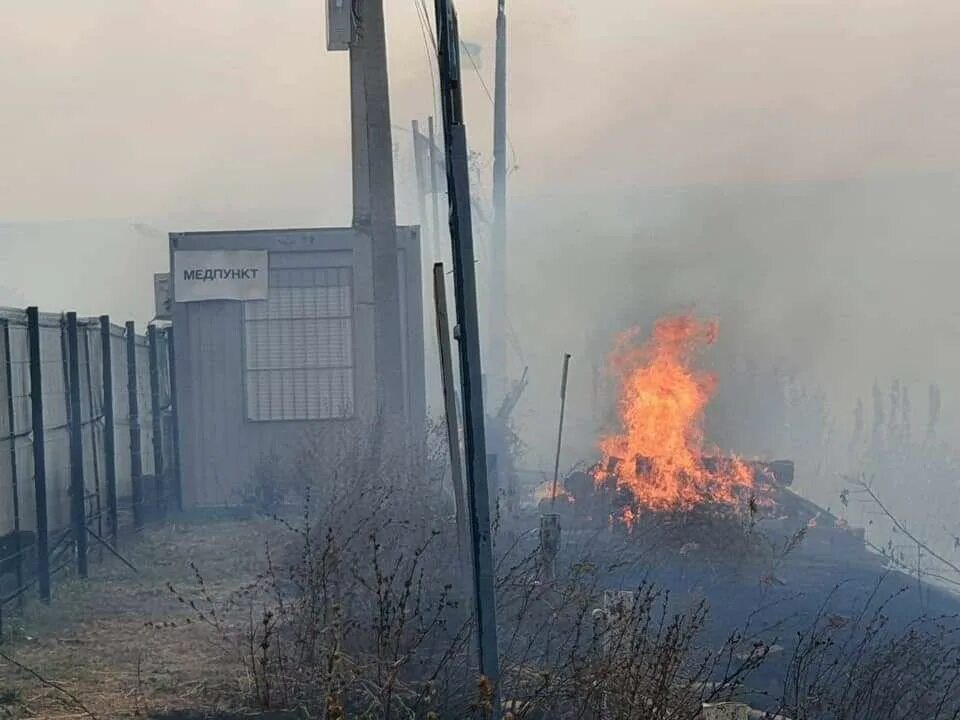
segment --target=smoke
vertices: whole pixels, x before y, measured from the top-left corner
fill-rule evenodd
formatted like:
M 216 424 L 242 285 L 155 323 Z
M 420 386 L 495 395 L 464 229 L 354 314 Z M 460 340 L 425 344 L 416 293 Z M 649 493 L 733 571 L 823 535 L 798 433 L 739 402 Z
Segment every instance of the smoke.
M 531 368 L 531 385 L 517 413 L 534 465 L 548 460 L 555 437 L 561 352 L 574 353 L 565 464 L 592 453 L 604 403 L 595 375 L 614 332 L 683 309 L 720 319 L 720 341 L 710 359 L 721 387 L 712 426 L 733 451 L 761 452 L 769 445 L 748 428 L 765 424 L 763 403 L 742 407 L 739 394 L 725 392 L 725 380 L 749 366 L 768 374 L 788 370 L 824 395 L 833 415 L 850 425 L 857 398 L 897 377 L 920 397 L 929 380 L 940 380 L 944 391 L 944 430 L 956 425 L 960 391 L 950 380 L 960 329 L 952 297 L 960 141 L 955 131 L 960 107 L 954 34 L 960 7 L 948 1 L 764 0 L 587 3 L 568 0 L 510 2 L 510 136 L 518 168 L 510 177 L 511 366 Z M 7 148 L 0 172 L 0 220 L 29 222 L 67 219 L 148 218 L 160 231 L 232 227 L 346 224 L 350 216 L 347 56 L 324 52 L 323 3 L 300 0 L 93 2 L 43 1 L 7 4 L 0 38 L 1 123 Z M 0 229 L 5 261 L 44 270 L 23 274 L 14 292 L 46 306 L 109 304 L 112 312 L 151 306 L 150 271 L 163 269 L 164 245 L 128 229 L 97 246 L 109 283 L 63 283 L 78 267 L 64 259 L 92 237 L 68 222 L 36 239 L 35 226 L 16 226 L 26 240 L 10 246 L 11 225 Z M 414 2 L 387 2 L 399 196 L 408 199 L 413 177 L 406 154 L 408 120 L 437 113 L 427 54 Z M 460 1 L 464 39 L 479 46 L 479 72 L 491 89 L 495 2 Z M 466 65 L 470 140 L 489 159 L 491 101 L 471 67 Z M 761 416 L 735 433 L 724 419 L 746 413 Z M 415 222 L 415 204 L 402 202 L 400 222 Z

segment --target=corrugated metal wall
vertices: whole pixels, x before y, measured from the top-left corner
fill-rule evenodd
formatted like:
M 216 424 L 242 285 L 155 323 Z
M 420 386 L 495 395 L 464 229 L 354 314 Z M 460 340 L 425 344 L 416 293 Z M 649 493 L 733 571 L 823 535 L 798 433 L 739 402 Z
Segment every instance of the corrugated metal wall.
M 374 337 L 373 255 L 371 237 L 353 228 L 329 228 L 171 234 L 171 259 L 177 251 L 257 250 L 269 253 L 270 301 L 174 302 L 177 393 L 180 422 L 184 503 L 189 507 L 237 505 L 243 503 L 263 461 L 276 459 L 292 464 L 305 448 L 321 453 L 328 442 L 332 456 L 345 434 L 369 432 L 377 419 Z M 421 435 L 426 425 L 422 290 L 418 228 L 398 228 L 398 272 L 401 282 L 401 333 L 408 422 L 411 434 Z

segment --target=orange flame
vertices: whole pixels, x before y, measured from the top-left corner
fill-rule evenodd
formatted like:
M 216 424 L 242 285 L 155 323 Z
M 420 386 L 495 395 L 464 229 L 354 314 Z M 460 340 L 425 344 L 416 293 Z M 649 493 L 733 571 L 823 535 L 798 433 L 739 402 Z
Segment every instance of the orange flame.
M 684 510 L 705 502 L 736 505 L 754 485 L 753 473 L 746 464 L 737 459 L 703 459 L 703 415 L 716 387 L 715 376 L 694 369 L 693 363 L 699 351 L 717 339 L 718 323 L 700 321 L 691 317 L 670 317 L 658 321 L 649 340 L 641 345 L 639 329 L 627 331 L 618 337 L 610 357 L 610 367 L 620 382 L 619 413 L 621 432 L 601 438 L 599 445 L 604 460 L 594 478 L 600 486 L 615 478 L 618 488 L 629 490 L 638 507 L 657 511 L 677 509 Z
M 550 500 L 553 496 L 553 480 L 546 480 L 534 489 L 534 499 L 539 503 L 545 500 Z M 574 498 L 568 494 L 562 486 L 558 484 L 556 488 L 556 497 L 558 501 L 570 503 L 574 503 Z

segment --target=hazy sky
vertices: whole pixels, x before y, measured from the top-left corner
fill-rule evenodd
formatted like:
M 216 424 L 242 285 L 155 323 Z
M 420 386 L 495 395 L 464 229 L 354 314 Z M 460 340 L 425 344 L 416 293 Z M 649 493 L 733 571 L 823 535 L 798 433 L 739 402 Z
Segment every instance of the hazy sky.
M 514 178 L 517 192 L 541 191 L 545 182 L 575 190 L 608 183 L 652 184 L 859 175 L 892 170 L 955 166 L 960 147 L 955 130 L 960 119 L 959 60 L 954 48 L 960 5 L 948 0 L 616 0 L 604 4 L 565 0 L 520 0 L 510 3 L 512 41 L 511 126 L 522 169 Z M 0 218 L 9 220 L 169 214 L 236 207 L 316 207 L 323 217 L 347 219 L 347 76 L 345 55 L 325 53 L 322 0 L 0 0 L 4 21 L 0 29 L 0 121 L 5 146 L 0 171 Z M 432 103 L 424 49 L 413 0 L 387 0 L 395 121 L 406 128 L 410 118 L 428 114 Z M 493 29 L 494 1 L 460 0 L 466 38 L 487 45 Z M 490 107 L 472 78 L 470 135 L 478 149 L 488 146 Z M 488 46 L 483 69 L 488 78 L 493 65 Z
M 508 0 L 511 26 L 510 126 L 520 168 L 511 176 L 511 291 L 521 350 L 511 360 L 532 365 L 533 382 L 525 411 L 530 424 L 548 429 L 561 350 L 575 351 L 574 384 L 581 392 L 571 414 L 577 453 L 590 444 L 589 371 L 612 330 L 683 306 L 721 314 L 721 328 L 759 354 L 789 355 L 822 382 L 843 386 L 842 407 L 877 378 L 942 376 L 955 366 L 960 337 L 951 284 L 957 261 L 954 179 L 932 186 L 899 180 L 941 171 L 950 179 L 960 163 L 960 54 L 955 50 L 960 4 L 947 0 Z M 0 0 L 0 136 L 4 141 L 0 173 L 0 284 L 46 306 L 150 316 L 150 272 L 163 269 L 165 230 L 260 225 L 346 224 L 350 219 L 347 55 L 325 52 L 324 0 Z M 394 124 L 403 128 L 434 111 L 431 75 L 413 0 L 387 0 Z M 491 83 L 495 0 L 460 0 L 464 39 L 484 45 L 480 73 Z M 469 133 L 474 149 L 489 151 L 491 106 L 472 70 L 467 76 Z M 865 179 L 868 186 L 810 189 L 809 181 Z M 73 220 L 40 228 L 3 223 Z M 76 270 L 96 261 L 104 269 L 91 277 Z M 410 167 L 397 168 L 401 189 L 411 181 Z M 158 226 L 134 231 L 128 219 Z M 661 189 L 697 185 L 697 192 Z

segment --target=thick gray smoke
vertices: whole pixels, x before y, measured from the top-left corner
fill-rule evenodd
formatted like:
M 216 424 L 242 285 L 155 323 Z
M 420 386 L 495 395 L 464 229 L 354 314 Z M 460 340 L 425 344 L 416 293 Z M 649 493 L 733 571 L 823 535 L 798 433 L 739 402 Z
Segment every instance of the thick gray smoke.
M 590 455 L 603 408 L 594 378 L 613 333 L 670 312 L 687 311 L 720 317 L 721 341 L 705 360 L 719 375 L 721 392 L 710 416 L 710 433 L 726 450 L 762 454 L 795 450 L 770 428 L 793 420 L 770 413 L 762 384 L 750 391 L 743 377 L 785 377 L 821 397 L 841 436 L 851 432 L 856 399 L 897 377 L 922 398 L 931 379 L 944 386 L 944 427 L 956 429 L 960 390 L 950 376 L 959 345 L 960 321 L 952 308 L 956 243 L 958 72 L 954 33 L 960 9 L 948 0 L 889 2 L 754 0 L 596 3 L 526 0 L 511 4 L 511 138 L 518 167 L 511 177 L 510 285 L 513 369 L 531 366 L 531 386 L 517 414 L 533 466 L 548 465 L 554 437 L 561 352 L 574 353 L 566 464 Z M 152 300 L 149 274 L 165 265 L 164 232 L 174 229 L 345 224 L 350 216 L 346 57 L 323 52 L 323 3 L 294 0 L 130 4 L 49 2 L 8 3 L 0 36 L 1 121 L 6 149 L 0 182 L 0 256 L 11 299 L 149 319 Z M 387 5 L 400 197 L 409 199 L 412 170 L 406 155 L 408 120 L 436 113 L 425 46 L 414 2 L 390 1 Z M 480 46 L 479 73 L 491 87 L 494 2 L 459 2 L 466 39 Z M 489 159 L 491 107 L 484 89 L 468 65 L 469 132 L 475 149 Z M 401 221 L 415 222 L 415 204 L 404 202 Z M 832 493 L 829 477 L 811 483 L 815 492 Z M 153 236 L 133 226 L 145 219 L 160 231 Z

